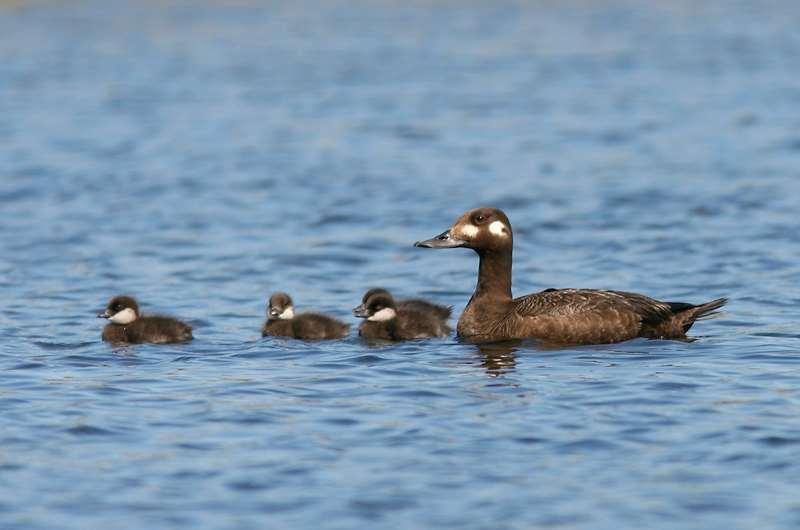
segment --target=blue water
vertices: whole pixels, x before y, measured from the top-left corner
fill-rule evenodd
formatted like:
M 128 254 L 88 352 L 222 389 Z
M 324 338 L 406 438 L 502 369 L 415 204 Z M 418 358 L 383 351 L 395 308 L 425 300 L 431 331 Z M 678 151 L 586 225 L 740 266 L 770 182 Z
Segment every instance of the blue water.
M 800 317 L 800 10 L 795 2 L 402 2 L 154 2 L 38 3 L 2 2 L 0 21 L 0 529 L 514 528 L 627 529 L 800 529 Z M 260 338 L 266 296 L 275 289 L 291 292 L 299 309 L 320 309 L 356 324 L 350 312 L 369 286 L 384 286 L 403 296 L 422 295 L 462 310 L 474 286 L 477 261 L 470 252 L 414 249 L 412 242 L 440 233 L 467 208 L 488 204 L 504 208 L 515 227 L 515 294 L 551 287 L 616 288 L 687 303 L 730 297 L 724 316 L 695 325 L 693 343 L 650 341 L 554 350 L 529 345 L 481 350 L 452 338 L 370 347 L 354 336 L 340 342 L 308 343 Z M 103 322 L 94 317 L 112 294 L 136 294 L 145 311 L 175 314 L 194 324 L 196 341 L 184 345 L 113 348 L 99 341 Z

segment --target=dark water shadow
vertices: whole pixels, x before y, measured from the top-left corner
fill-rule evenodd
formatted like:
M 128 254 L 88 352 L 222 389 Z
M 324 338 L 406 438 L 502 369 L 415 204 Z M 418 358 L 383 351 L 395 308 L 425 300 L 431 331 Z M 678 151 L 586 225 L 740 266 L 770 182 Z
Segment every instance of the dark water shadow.
M 516 370 L 516 352 L 524 342 L 520 340 L 509 341 L 475 344 L 480 360 L 480 366 L 486 370 L 487 374 L 492 377 L 497 377 Z

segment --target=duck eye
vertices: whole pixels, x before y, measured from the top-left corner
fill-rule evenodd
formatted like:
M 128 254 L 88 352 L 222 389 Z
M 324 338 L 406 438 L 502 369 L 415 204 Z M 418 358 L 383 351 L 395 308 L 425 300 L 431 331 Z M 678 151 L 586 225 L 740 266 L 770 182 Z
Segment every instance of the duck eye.
M 486 216 L 482 214 L 480 214 L 476 216 L 476 222 L 480 223 L 486 220 Z

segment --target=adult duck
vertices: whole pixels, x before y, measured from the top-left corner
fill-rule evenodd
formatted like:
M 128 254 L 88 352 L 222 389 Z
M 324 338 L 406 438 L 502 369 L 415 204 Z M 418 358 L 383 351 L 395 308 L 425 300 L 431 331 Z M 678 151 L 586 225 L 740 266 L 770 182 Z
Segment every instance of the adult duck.
M 658 339 L 686 340 L 686 333 L 696 320 L 713 316 L 728 301 L 724 298 L 697 305 L 680 302 L 664 302 L 639 294 L 619 291 L 586 289 L 549 289 L 514 299 L 511 292 L 513 239 L 511 224 L 503 211 L 488 206 L 467 211 L 446 231 L 432 239 L 416 242 L 415 246 L 429 248 L 472 248 L 480 258 L 477 286 L 457 325 L 457 336 L 476 342 L 488 342 L 517 339 L 537 339 L 549 343 L 572 344 L 595 344 L 619 342 L 639 337 Z

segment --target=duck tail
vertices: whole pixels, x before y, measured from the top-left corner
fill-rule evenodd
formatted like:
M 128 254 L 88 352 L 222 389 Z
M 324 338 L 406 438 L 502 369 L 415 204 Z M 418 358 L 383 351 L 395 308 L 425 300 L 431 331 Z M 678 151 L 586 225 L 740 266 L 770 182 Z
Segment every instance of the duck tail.
M 437 312 L 441 319 L 445 321 L 449 319 L 452 315 L 453 307 L 452 305 L 448 306 L 440 306 L 437 308 Z
M 728 298 L 720 298 L 702 304 L 696 305 L 684 303 L 668 303 L 672 311 L 681 321 L 684 333 L 688 331 L 695 321 L 709 319 L 714 317 L 720 314 L 720 309 L 728 302 Z
M 697 320 L 713 318 L 720 313 L 720 309 L 728 302 L 728 298 L 719 298 L 703 304 L 696 306 L 694 310 L 694 319 Z

